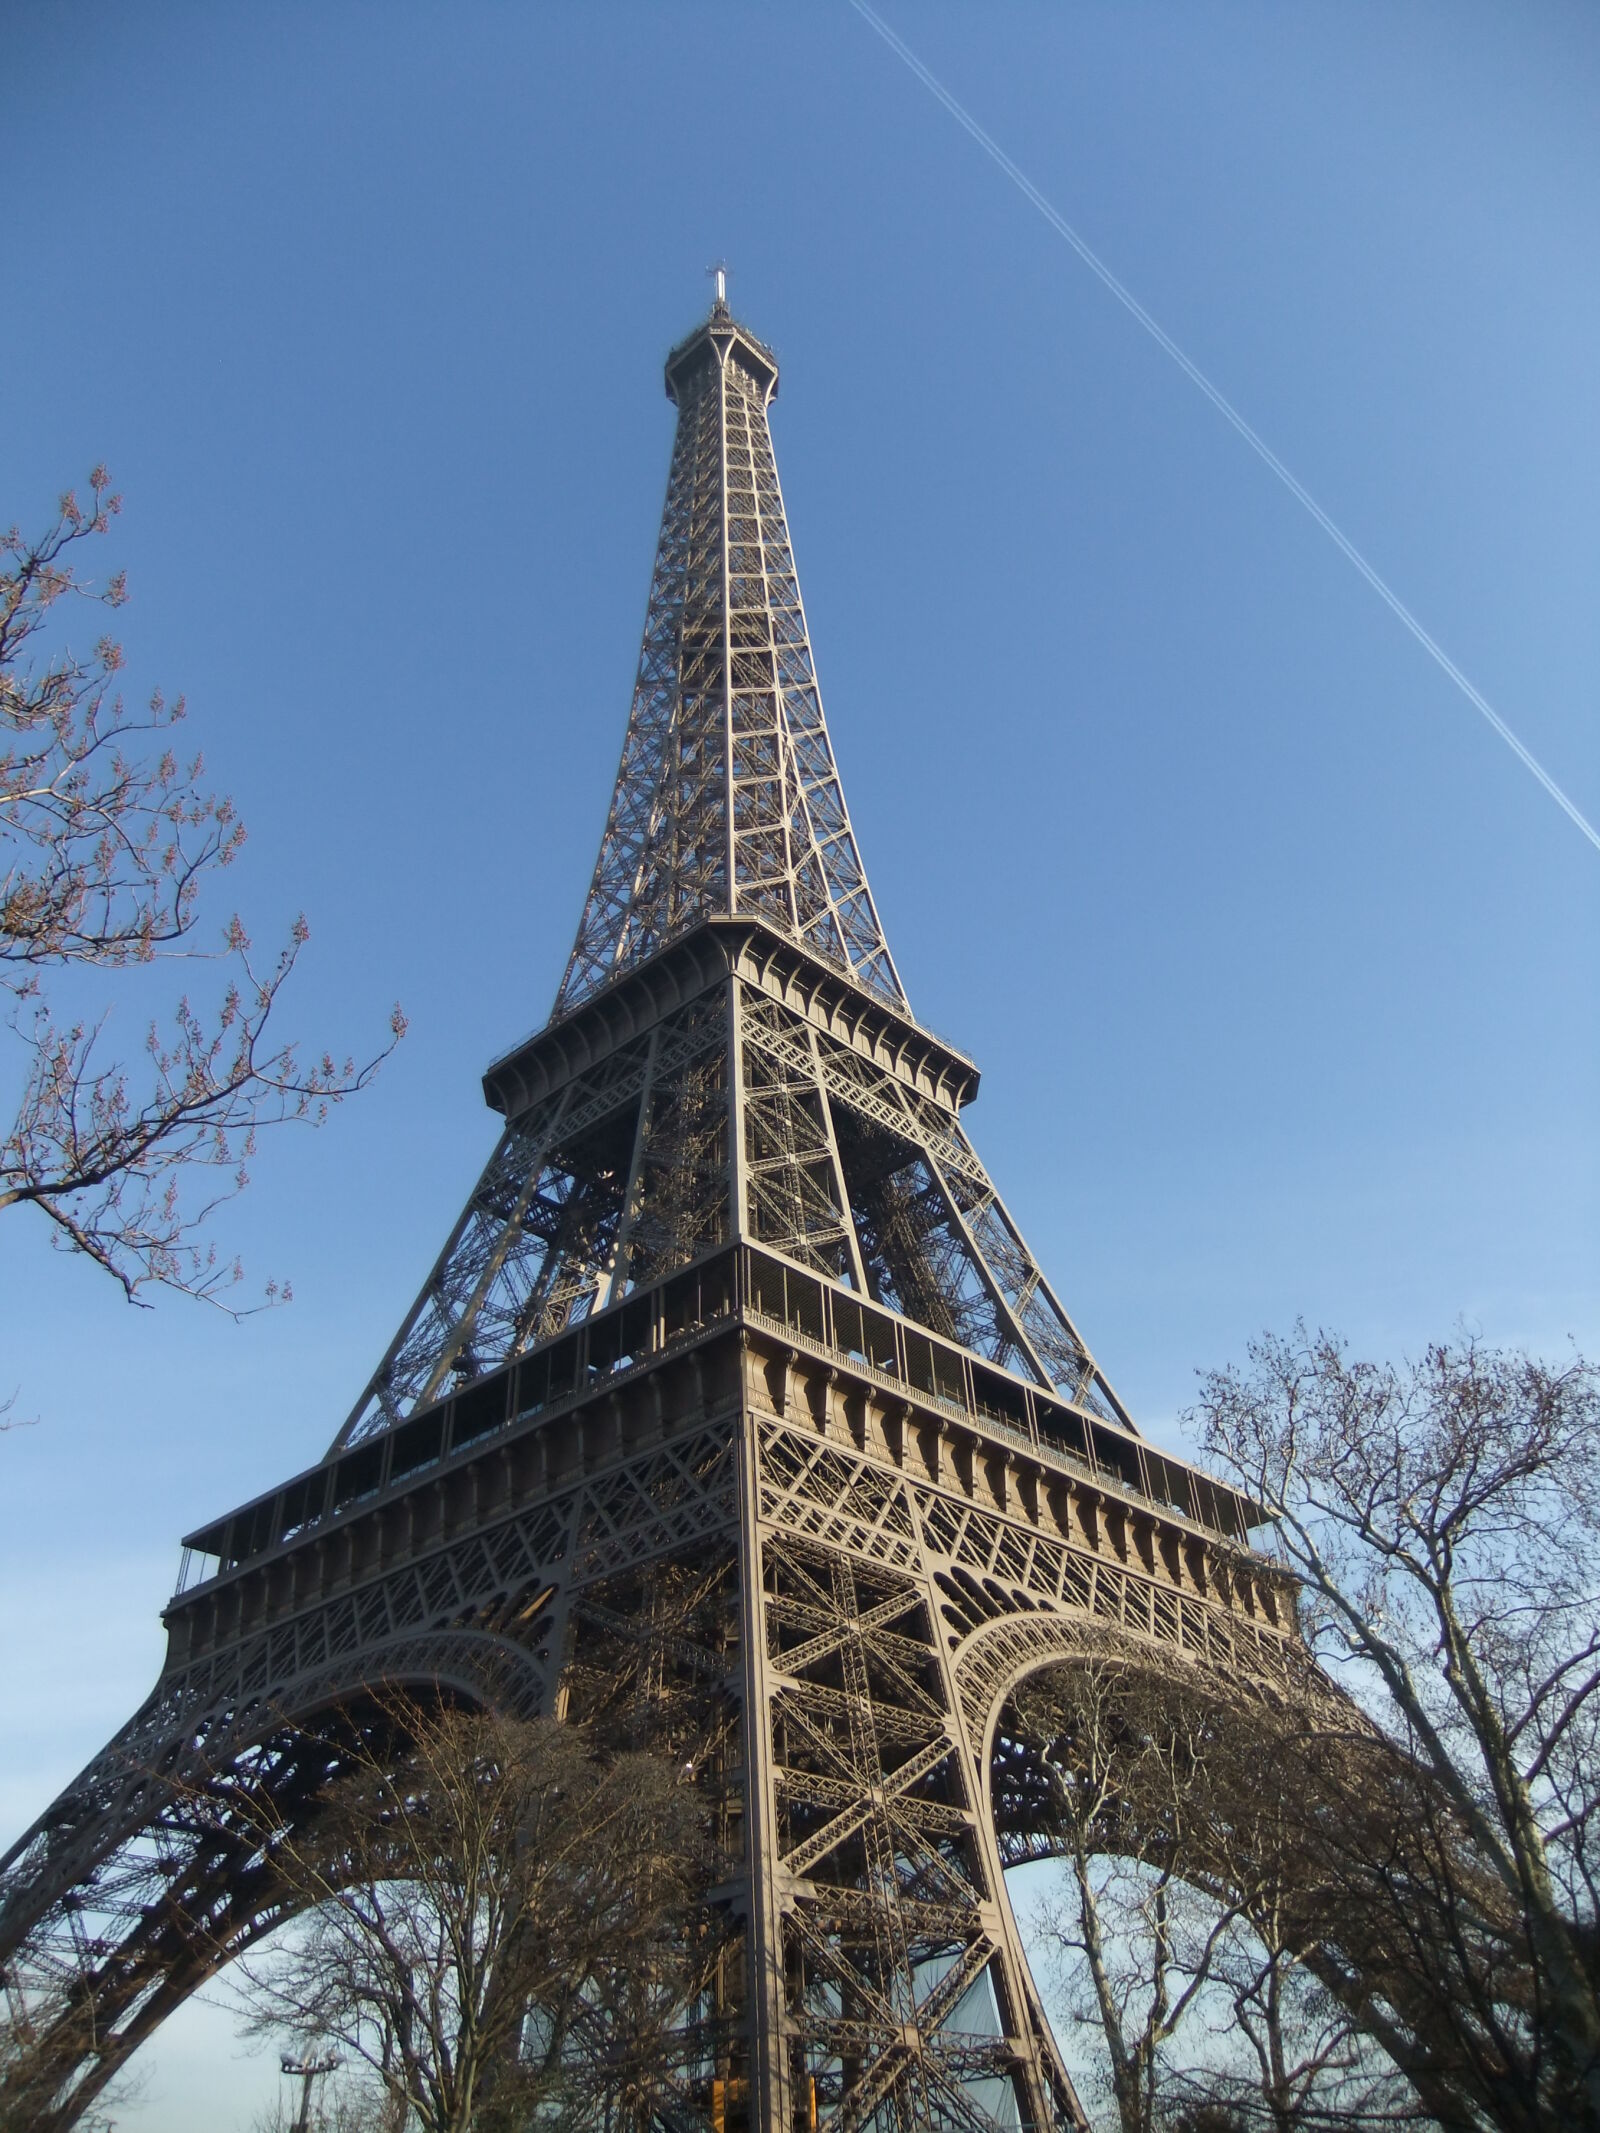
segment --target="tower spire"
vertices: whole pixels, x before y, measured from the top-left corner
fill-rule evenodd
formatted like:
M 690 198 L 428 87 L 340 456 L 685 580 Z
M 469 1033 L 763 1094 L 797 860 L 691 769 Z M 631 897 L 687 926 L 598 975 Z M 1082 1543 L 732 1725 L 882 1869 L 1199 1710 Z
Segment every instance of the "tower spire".
M 554 1012 L 564 1014 L 696 924 L 713 917 L 759 916 L 874 995 L 908 1011 L 857 847 L 824 716 L 770 435 L 768 409 L 778 387 L 777 358 L 726 309 L 724 268 L 712 314 L 666 359 L 666 389 L 679 415 L 632 704 L 598 861 Z

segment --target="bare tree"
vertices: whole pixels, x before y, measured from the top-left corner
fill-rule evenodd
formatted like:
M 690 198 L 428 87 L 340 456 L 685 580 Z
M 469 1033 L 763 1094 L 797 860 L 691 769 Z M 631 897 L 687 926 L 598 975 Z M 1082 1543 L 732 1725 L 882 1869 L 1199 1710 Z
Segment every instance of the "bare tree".
M 1043 1905 L 1039 1920 L 1049 1940 L 1081 1970 L 1089 1988 L 1068 1998 L 1073 2017 L 1098 2029 L 1121 2133 L 1153 2133 L 1162 2122 L 1162 2053 L 1207 1982 L 1214 1950 L 1231 1913 L 1220 1910 L 1208 1926 L 1200 1922 L 1183 1877 L 1197 1871 L 1194 1815 L 1205 1813 L 1191 1778 L 1204 1761 L 1194 1710 L 1159 1682 L 1130 1671 L 1122 1659 L 1107 1654 L 1035 1680 L 1018 1699 L 1019 1726 L 1038 1743 L 1048 1780 L 1053 1838 L 1066 1864 L 1070 1884 L 1064 1899 Z
M 39 2091 L 17 2098 L 10 2077 L 28 2074 L 51 2054 L 51 2033 L 71 2009 L 68 1995 L 58 1982 L 22 1971 L 21 1965 L 0 1969 L 0 2133 L 35 2133 L 39 2116 Z M 101 2096 L 78 2118 L 79 2133 L 114 2133 L 117 2111 L 139 2098 L 149 2079 L 143 2071 L 125 2070 L 116 2086 L 115 2097 Z
M 411 2114 L 404 2101 L 387 2097 L 373 2082 L 350 2076 L 342 2066 L 307 2091 L 295 2080 L 290 2081 L 290 2099 L 280 2097 L 273 2106 L 255 2116 L 249 2133 L 410 2133 Z
M 137 715 L 117 691 L 123 649 L 103 633 L 87 655 L 44 641 L 74 601 L 114 610 L 127 598 L 121 573 L 97 589 L 77 574 L 77 544 L 106 532 L 121 505 L 102 467 L 93 470 L 87 509 L 69 491 L 46 533 L 29 543 L 14 527 L 0 539 L 0 987 L 11 995 L 10 1027 L 22 1050 L 22 1090 L 14 1123 L 0 1142 L 0 1208 L 33 1205 L 50 1221 L 57 1244 L 85 1254 L 119 1281 L 130 1300 L 154 1283 L 218 1302 L 240 1277 L 199 1234 L 218 1204 L 241 1190 L 259 1130 L 286 1121 L 321 1123 L 329 1106 L 364 1086 L 405 1026 L 396 1007 L 385 1053 L 361 1067 L 326 1056 L 308 1062 L 269 1025 L 308 932 L 301 917 L 279 955 L 260 965 L 237 915 L 226 921 L 213 954 L 230 973 L 211 1015 L 181 998 L 164 1032 L 151 1022 L 143 1038 L 143 1086 L 106 1049 L 108 1010 L 102 1002 L 59 1018 L 47 1001 L 47 982 L 67 972 L 102 977 L 171 955 L 195 956 L 204 886 L 237 855 L 245 834 L 229 800 L 204 788 L 200 755 L 183 762 L 173 749 L 185 702 L 155 694 Z
M 334 1743 L 341 1770 L 305 1828 L 276 1824 L 266 1803 L 255 1805 L 260 1841 L 299 1920 L 263 1955 L 240 1964 L 251 2027 L 302 2047 L 340 2049 L 422 2133 L 493 2133 L 527 2126 L 539 2110 L 566 2126 L 628 2127 L 673 2090 L 676 2034 L 695 1983 L 689 1898 L 700 1835 L 695 1794 L 661 1758 L 637 1752 L 602 1758 L 576 1727 L 452 1712 L 428 1713 L 400 1695 L 384 1697 L 378 1725 L 365 1724 Z
M 1432 2125 L 1411 2086 L 1378 2044 L 1363 2033 L 1357 2013 L 1309 1966 L 1321 1956 L 1320 1944 L 1306 1939 L 1307 1908 L 1301 1891 L 1284 1886 L 1293 1855 L 1287 1848 L 1252 1849 L 1252 1859 L 1275 1858 L 1282 1871 L 1256 1877 L 1247 1911 L 1235 1912 L 1210 1952 L 1209 1975 L 1196 2015 L 1208 2034 L 1201 2049 L 1192 2035 L 1165 2082 L 1177 2133 L 1194 2133 L 1208 2121 L 1233 2133 L 1380 2133 L 1380 2129 Z
M 1385 1761 L 1351 1760 L 1338 1741 L 1306 1744 L 1308 1793 L 1343 1797 L 1342 1812 L 1321 1818 L 1322 1858 L 1358 1941 L 1386 1952 L 1396 1982 L 1368 2010 L 1402 2063 L 1409 2048 L 1459 2099 L 1462 2123 L 1533 2133 L 1550 2126 L 1600 2128 L 1600 1939 L 1597 1828 L 1600 1776 L 1600 1379 L 1581 1359 L 1559 1369 L 1462 1340 L 1401 1368 L 1353 1361 L 1338 1340 L 1298 1328 L 1290 1340 L 1267 1338 L 1251 1349 L 1250 1369 L 1206 1376 L 1197 1417 L 1206 1449 L 1274 1514 L 1279 1552 L 1301 1587 L 1305 1628 L 1315 1655 L 1361 1704 L 1392 1749 Z
M 1308 1966 L 1327 1895 L 1299 1808 L 1302 1773 L 1292 1752 L 1298 1731 L 1285 1710 L 1211 1680 L 1152 1674 L 1111 1647 L 1035 1678 L 1015 1699 L 1017 1730 L 1032 1742 L 1049 1791 L 1040 1826 L 1066 1864 L 1064 1891 L 1041 1905 L 1037 1921 L 1056 1953 L 1070 2012 L 1100 2037 L 1104 2081 L 1122 2133 L 1155 2133 L 1164 2128 L 1264 2133 L 1420 2124 L 1419 2099 L 1385 2056 L 1361 2035 L 1357 2017 Z

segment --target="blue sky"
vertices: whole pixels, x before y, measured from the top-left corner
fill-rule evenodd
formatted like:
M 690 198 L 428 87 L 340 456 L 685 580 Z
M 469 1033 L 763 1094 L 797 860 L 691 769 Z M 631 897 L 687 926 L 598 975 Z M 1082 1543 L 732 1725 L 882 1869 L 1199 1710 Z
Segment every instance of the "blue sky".
M 625 718 L 672 430 L 660 358 L 706 307 L 706 262 L 727 258 L 734 306 L 783 362 L 773 427 L 833 737 L 869 873 L 913 1005 L 985 1068 L 971 1129 L 1012 1207 L 1119 1391 L 1155 1435 L 1171 1437 L 1196 1371 L 1303 1312 L 1376 1354 L 1412 1351 L 1463 1321 L 1493 1341 L 1600 1349 L 1596 854 L 1246 449 L 847 6 L 14 9 L 0 89 L 0 169 L 14 217 L 1 362 L 0 520 L 42 525 L 57 491 L 104 457 L 122 489 L 130 686 L 187 690 L 194 736 L 252 833 L 226 889 L 264 947 L 310 915 L 294 1027 L 339 1051 L 375 1045 L 397 995 L 413 1031 L 372 1092 L 322 1131 L 266 1144 L 219 1234 L 255 1277 L 291 1276 L 296 1303 L 237 1327 L 176 1298 L 137 1313 L 23 1210 L 0 1223 L 4 1386 L 38 1422 L 0 1447 L 0 1842 L 10 1841 L 140 1699 L 156 1673 L 179 1533 L 319 1455 L 406 1307 L 494 1138 L 477 1075 L 549 1008 L 588 880 Z M 1600 430 L 1594 367 L 1600 336 L 1600 17 L 1576 4 L 895 6 L 887 15 L 1307 483 L 1591 817 L 1600 816 Z M 234 2069 L 228 2020 L 200 2011 L 165 2032 L 122 2127 L 216 2127 L 219 2068 L 243 2126 L 270 2068 Z M 120 1012 L 130 1045 L 177 975 Z

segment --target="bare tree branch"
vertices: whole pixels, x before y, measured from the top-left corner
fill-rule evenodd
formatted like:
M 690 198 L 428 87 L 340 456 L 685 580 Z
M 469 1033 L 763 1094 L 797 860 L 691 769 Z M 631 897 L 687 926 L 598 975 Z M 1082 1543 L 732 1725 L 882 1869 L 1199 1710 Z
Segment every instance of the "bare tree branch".
M 237 1966 L 252 2028 L 309 2048 L 336 2045 L 397 2112 L 409 2112 L 424 2133 L 511 2133 L 542 2111 L 573 2127 L 648 2124 L 648 2104 L 672 2091 L 675 2032 L 699 1986 L 689 1900 L 702 1834 L 693 1792 L 662 1759 L 638 1751 L 603 1759 L 574 1726 L 425 1709 L 398 1692 L 385 1692 L 372 1718 L 329 1736 L 334 1777 L 310 1818 L 291 1827 L 262 1796 L 249 1809 L 289 1911 L 303 1914 L 263 1953 Z
M 207 878 L 233 861 L 245 838 L 231 801 L 203 788 L 201 756 L 180 762 L 169 740 L 186 707 L 155 693 L 141 716 L 130 713 L 114 683 L 124 664 L 121 646 L 102 634 L 89 656 L 43 645 L 58 603 L 78 601 L 115 609 L 127 598 L 120 573 L 98 590 L 77 575 L 74 544 L 105 533 L 121 506 L 102 467 L 94 469 L 87 510 L 68 492 L 47 532 L 29 544 L 14 527 L 0 539 L 0 988 L 13 996 L 8 1024 L 22 1050 L 22 1090 L 15 1121 L 0 1144 L 0 1209 L 31 1204 L 49 1219 L 56 1243 L 101 1265 L 135 1302 L 147 1285 L 168 1286 L 217 1304 L 241 1277 L 200 1234 L 216 1209 L 245 1186 L 258 1132 L 285 1123 L 321 1124 L 331 1106 L 364 1087 L 405 1029 L 396 1007 L 386 1047 L 363 1066 L 325 1054 L 309 1064 L 268 1025 L 309 933 L 302 917 L 269 969 L 259 972 L 239 917 L 229 919 L 214 950 L 200 948 L 196 935 Z M 164 1034 L 152 1023 L 144 1036 L 143 1086 L 136 1089 L 124 1064 L 104 1053 L 109 1009 L 90 1020 L 57 1018 L 44 993 L 50 972 L 111 973 L 174 955 L 223 962 L 231 973 L 210 1016 L 182 997 Z M 266 1302 L 289 1294 L 269 1282 Z
M 1015 1697 L 1010 1720 L 1032 1749 L 1049 1787 L 1040 1830 L 1067 1864 L 1067 1894 L 1043 1906 L 1039 1921 L 1055 1950 L 1070 2009 L 1097 2037 L 1120 2133 L 1283 2133 L 1315 2127 L 1343 2133 L 1425 2123 L 1417 2092 L 1381 2047 L 1359 1991 L 1340 1997 L 1320 1973 L 1329 1967 L 1319 1933 L 1337 1942 L 1347 1919 L 1328 1915 L 1337 1889 L 1323 1871 L 1315 1822 L 1334 1800 L 1327 1785 L 1311 1803 L 1289 1711 L 1194 1670 L 1192 1679 L 1141 1667 L 1125 1648 L 1110 1644 L 1031 1680 Z M 1362 1732 L 1359 1746 L 1370 1763 L 1374 1740 Z M 1323 1691 L 1319 1701 L 1332 1716 L 1339 1705 Z
M 1350 1851 L 1338 1871 L 1391 1946 L 1409 1945 L 1412 1975 L 1432 2001 L 1421 2016 L 1481 2123 L 1533 2132 L 1551 2124 L 1600 2128 L 1600 1930 L 1595 1843 L 1600 1777 L 1600 1377 L 1579 1358 L 1561 1370 L 1462 1340 L 1401 1368 L 1353 1361 L 1335 1338 L 1299 1327 L 1288 1341 L 1268 1337 L 1251 1349 L 1251 1370 L 1208 1374 L 1197 1416 L 1207 1451 L 1274 1513 L 1280 1556 L 1300 1585 L 1311 1643 L 1393 1744 L 1394 1860 L 1385 1881 Z

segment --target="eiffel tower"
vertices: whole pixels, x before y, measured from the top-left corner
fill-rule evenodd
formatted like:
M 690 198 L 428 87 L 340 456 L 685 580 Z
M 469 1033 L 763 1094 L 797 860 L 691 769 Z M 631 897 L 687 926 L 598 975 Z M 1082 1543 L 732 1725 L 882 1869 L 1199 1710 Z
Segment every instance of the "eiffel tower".
M 768 427 L 778 363 L 729 313 L 720 279 L 714 309 L 665 364 L 677 424 L 636 684 L 614 794 L 576 940 L 547 1025 L 489 1067 L 482 1086 L 504 1132 L 413 1306 L 322 1462 L 187 1538 L 162 1675 L 141 1710 L 0 1862 L 0 1961 L 14 2002 L 31 1993 L 36 2048 L 12 2062 L 0 2110 L 51 2133 L 70 2126 L 185 1995 L 286 1918 L 268 1860 L 183 1811 L 185 1772 L 267 1789 L 288 1819 L 312 1813 L 325 1766 L 300 1730 L 381 1682 L 649 1739 L 693 1769 L 722 1843 L 702 1989 L 657 2127 L 676 2133 L 1049 2129 L 1085 2123 L 1024 1962 L 1003 1869 L 1043 1848 L 1007 1701 L 1028 1674 L 1112 1641 L 1138 1664 L 1281 1682 L 1298 1645 L 1291 1605 L 1250 1542 L 1252 1504 L 1142 1438 L 1041 1270 L 962 1127 L 978 1069 L 913 1015 L 869 890 L 824 718 Z

